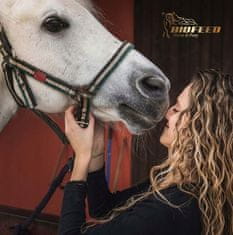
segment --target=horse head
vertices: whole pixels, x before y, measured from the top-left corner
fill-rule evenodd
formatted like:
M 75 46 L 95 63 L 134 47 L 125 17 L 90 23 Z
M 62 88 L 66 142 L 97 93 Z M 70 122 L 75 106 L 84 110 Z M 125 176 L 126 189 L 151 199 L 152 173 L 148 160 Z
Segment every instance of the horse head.
M 92 3 L 87 0 L 5 0 L 0 0 L 0 22 L 14 51 L 18 58 L 58 78 L 73 87 L 88 86 L 107 63 L 123 43 L 110 33 L 98 20 L 95 15 L 95 9 Z M 116 69 L 111 73 L 92 100 L 91 105 L 91 110 L 96 117 L 105 122 L 122 121 L 132 133 L 137 134 L 152 127 L 163 118 L 169 104 L 168 92 L 170 88 L 170 82 L 160 69 L 136 50 L 131 50 L 118 65 Z M 28 77 L 28 83 L 37 101 L 37 109 L 47 113 L 62 113 L 69 105 L 76 103 L 72 98 L 37 81 Z M 0 130 L 3 128 L 17 110 L 17 106 L 6 87 L 2 72 L 0 72 Z M 14 86 L 16 93 L 23 99 L 18 86 Z

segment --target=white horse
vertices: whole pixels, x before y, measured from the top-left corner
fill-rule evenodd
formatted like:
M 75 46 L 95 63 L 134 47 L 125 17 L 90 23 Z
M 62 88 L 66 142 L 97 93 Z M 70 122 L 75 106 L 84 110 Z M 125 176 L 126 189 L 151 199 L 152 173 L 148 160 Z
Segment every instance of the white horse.
M 95 16 L 95 8 L 89 0 L 0 0 L 0 23 L 5 30 L 8 39 L 14 50 L 17 57 L 58 78 L 73 86 L 81 86 L 90 84 L 93 79 L 117 50 L 120 46 L 122 42 L 115 37 L 102 26 Z M 106 122 L 122 121 L 131 132 L 135 134 L 139 134 L 144 130 L 153 127 L 157 122 L 161 120 L 169 104 L 169 99 L 168 94 L 170 87 L 169 81 L 160 69 L 138 52 L 133 49 L 126 57 L 112 74 L 108 78 L 92 101 L 91 111 L 99 119 Z M 64 112 L 65 109 L 74 102 L 71 98 L 35 80 L 28 77 L 28 82 L 37 101 L 37 109 L 49 113 L 57 113 Z M 0 68 L 0 132 L 17 111 L 18 107 L 8 90 L 5 82 L 3 73 Z M 17 93 L 21 98 L 23 97 L 15 83 Z M 0 64 L 3 58 L 0 55 Z

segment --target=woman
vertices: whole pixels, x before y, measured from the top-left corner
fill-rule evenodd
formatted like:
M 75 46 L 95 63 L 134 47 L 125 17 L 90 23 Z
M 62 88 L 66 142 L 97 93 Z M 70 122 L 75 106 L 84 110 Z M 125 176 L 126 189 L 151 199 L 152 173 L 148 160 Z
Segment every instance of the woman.
M 233 235 L 233 78 L 214 70 L 209 70 L 197 74 L 179 96 L 175 105 L 168 110 L 166 117 L 167 123 L 159 141 L 168 148 L 168 158 L 161 166 L 154 166 L 151 170 L 149 180 L 132 188 L 112 194 L 108 190 L 104 175 L 104 164 L 103 157 L 93 159 L 93 152 L 103 151 L 103 144 L 98 145 L 97 141 L 93 142 L 94 130 L 94 120 L 92 116 L 88 130 L 80 129 L 73 118 L 73 108 L 69 108 L 66 113 L 66 132 L 76 154 L 76 158 L 71 180 L 65 187 L 63 206 L 59 230 L 60 234 L 83 234 L 96 234 L 145 235 L 149 234 L 164 235 L 176 234 L 183 235 Z M 83 230 L 82 226 L 85 222 L 85 206 L 84 202 L 87 193 L 88 198 L 89 210 L 92 217 L 98 218 L 95 223 Z

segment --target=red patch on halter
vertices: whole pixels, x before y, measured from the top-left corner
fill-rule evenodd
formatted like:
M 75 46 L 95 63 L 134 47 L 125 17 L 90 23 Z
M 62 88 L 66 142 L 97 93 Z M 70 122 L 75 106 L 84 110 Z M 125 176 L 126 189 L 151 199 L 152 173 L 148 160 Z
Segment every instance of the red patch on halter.
M 45 82 L 47 78 L 45 74 L 46 73 L 44 73 L 40 71 L 36 71 L 34 74 L 34 78 L 41 82 Z

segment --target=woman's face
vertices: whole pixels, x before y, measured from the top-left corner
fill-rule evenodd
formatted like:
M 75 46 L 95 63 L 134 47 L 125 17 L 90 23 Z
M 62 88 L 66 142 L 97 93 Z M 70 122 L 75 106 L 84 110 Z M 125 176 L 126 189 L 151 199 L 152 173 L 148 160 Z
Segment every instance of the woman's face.
M 169 108 L 169 109 L 166 115 L 167 123 L 164 128 L 164 129 L 160 138 L 160 143 L 168 148 L 170 148 L 170 147 L 172 143 L 175 138 L 175 127 L 177 122 L 179 118 L 180 113 L 185 110 L 189 106 L 190 98 L 189 93 L 190 95 L 191 84 L 184 89 L 178 97 L 176 101 L 176 104 Z M 184 125 L 186 120 L 187 120 L 187 116 L 184 115 L 179 128 L 183 126 Z

